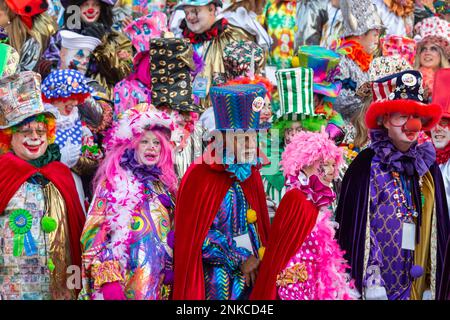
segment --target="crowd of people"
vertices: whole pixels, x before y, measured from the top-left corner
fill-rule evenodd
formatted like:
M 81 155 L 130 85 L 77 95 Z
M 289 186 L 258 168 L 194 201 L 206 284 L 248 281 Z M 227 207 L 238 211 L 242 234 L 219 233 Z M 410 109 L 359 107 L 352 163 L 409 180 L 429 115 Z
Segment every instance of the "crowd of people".
M 0 0 L 0 300 L 445 300 L 450 300 L 450 35 L 450 1 L 423 0 L 121 0 Z

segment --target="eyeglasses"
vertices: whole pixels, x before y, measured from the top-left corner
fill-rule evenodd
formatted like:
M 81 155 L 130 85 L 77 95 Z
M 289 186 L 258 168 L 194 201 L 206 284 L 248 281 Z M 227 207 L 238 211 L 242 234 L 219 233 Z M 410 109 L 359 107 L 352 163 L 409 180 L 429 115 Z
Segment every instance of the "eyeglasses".
M 436 46 L 432 46 L 428 47 L 425 46 L 421 47 L 420 52 L 421 53 L 426 52 L 424 51 L 439 52 L 439 48 Z
M 32 136 L 35 131 L 37 135 L 41 137 L 47 134 L 47 129 L 35 129 L 27 128 L 29 129 L 25 129 L 17 130 L 16 132 L 21 134 L 25 136 Z
M 388 117 L 389 122 L 392 126 L 399 127 L 400 127 L 406 124 L 407 121 L 414 118 L 419 118 L 419 117 L 412 115 L 405 115 L 397 114 L 393 114 L 389 116 Z M 421 121 L 423 120 L 421 119 L 420 119 Z

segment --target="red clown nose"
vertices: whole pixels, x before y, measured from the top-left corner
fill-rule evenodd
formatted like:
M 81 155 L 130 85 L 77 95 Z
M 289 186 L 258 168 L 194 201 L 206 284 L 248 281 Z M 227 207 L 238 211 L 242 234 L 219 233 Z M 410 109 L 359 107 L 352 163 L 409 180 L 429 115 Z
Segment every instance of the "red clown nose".
M 417 132 L 421 130 L 422 128 L 422 124 L 420 119 L 416 118 L 411 118 L 405 123 L 404 127 L 404 131 L 415 132 Z

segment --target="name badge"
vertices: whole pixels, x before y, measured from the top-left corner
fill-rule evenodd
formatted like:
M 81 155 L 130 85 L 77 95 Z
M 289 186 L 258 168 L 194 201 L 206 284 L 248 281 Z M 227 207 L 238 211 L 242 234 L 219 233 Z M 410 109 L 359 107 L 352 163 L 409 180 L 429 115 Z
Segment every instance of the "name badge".
M 402 226 L 402 249 L 415 251 L 415 235 L 416 225 L 413 223 L 403 223 Z
M 236 243 L 237 247 L 245 248 L 251 252 L 253 252 L 253 249 L 250 238 L 248 233 L 245 233 L 245 234 L 238 236 L 234 237 L 233 239 Z
M 195 78 L 193 85 L 193 94 L 200 98 L 205 98 L 207 94 L 207 89 L 208 79 L 204 77 L 199 77 L 199 76 Z

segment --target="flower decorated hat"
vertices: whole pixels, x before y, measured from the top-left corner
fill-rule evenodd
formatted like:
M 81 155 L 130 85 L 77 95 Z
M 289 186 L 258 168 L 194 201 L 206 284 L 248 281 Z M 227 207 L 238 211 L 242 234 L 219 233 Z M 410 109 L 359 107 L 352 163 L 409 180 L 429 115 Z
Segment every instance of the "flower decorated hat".
M 0 129 L 6 129 L 19 124 L 28 118 L 41 114 L 48 114 L 54 117 L 52 113 L 46 111 L 41 97 L 41 76 L 37 73 L 30 71 L 20 73 L 11 75 L 0 79 Z
M 340 59 L 340 55 L 333 51 L 319 46 L 303 46 L 298 49 L 299 67 L 306 68 L 311 68 L 313 71 L 313 92 L 334 98 L 338 96 L 342 86 L 340 82 L 334 81 L 334 78 L 338 71 L 338 66 Z
M 212 87 L 210 90 L 210 96 L 212 103 L 215 117 L 216 129 L 219 130 L 235 130 L 239 129 L 246 130 L 250 129 L 259 130 L 260 116 L 261 111 L 264 106 L 264 98 L 266 94 L 266 90 L 262 85 L 246 84 L 240 85 L 233 85 L 217 87 Z
M 69 69 L 65 69 L 63 70 L 57 70 L 50 73 L 45 79 L 42 84 L 42 93 L 43 101 L 47 103 L 51 103 L 56 100 L 63 100 L 76 99 L 81 103 L 88 97 L 89 97 L 94 90 L 87 84 L 87 80 L 83 74 L 75 70 Z
M 417 45 L 415 40 L 410 38 L 394 35 L 387 35 L 380 39 L 382 52 L 382 55 L 386 57 L 389 56 L 398 56 L 404 59 L 411 65 L 415 64 L 414 63 L 416 53 Z
M 445 20 L 438 18 L 440 17 L 433 16 L 425 19 L 415 25 L 415 32 L 416 36 L 413 38 L 417 41 L 418 47 L 419 47 L 428 41 L 435 43 L 440 46 L 443 50 L 447 58 L 450 58 L 450 23 Z
M 366 124 L 369 129 L 376 129 L 381 127 L 380 121 L 384 115 L 398 112 L 404 114 L 414 115 L 422 118 L 422 130 L 428 130 L 434 127 L 439 121 L 442 115 L 442 109 L 440 105 L 436 104 L 424 104 L 424 93 L 422 76 L 419 71 L 412 70 L 408 70 L 385 77 L 375 81 L 372 84 L 373 99 L 374 101 L 369 107 L 366 114 Z

